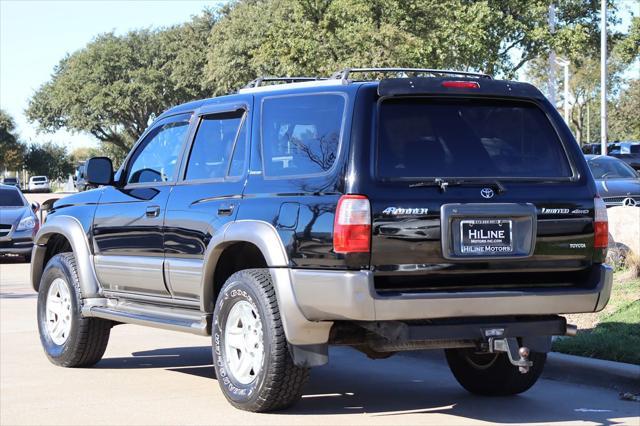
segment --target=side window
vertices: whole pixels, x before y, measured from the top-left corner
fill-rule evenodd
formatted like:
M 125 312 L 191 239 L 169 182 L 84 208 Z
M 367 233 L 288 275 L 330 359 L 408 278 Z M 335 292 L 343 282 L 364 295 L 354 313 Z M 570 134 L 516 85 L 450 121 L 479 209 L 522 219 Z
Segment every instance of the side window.
M 276 177 L 320 174 L 329 170 L 333 165 L 338 154 L 345 103 L 345 99 L 342 95 L 327 94 L 266 98 L 262 103 L 262 135 L 263 165 L 266 176 Z
M 186 135 L 189 125 L 188 119 L 171 122 L 160 126 L 150 132 L 140 146 L 130 162 L 128 170 L 127 183 L 131 184 L 140 183 L 165 182 L 172 180 L 175 172 L 182 143 Z
M 244 153 L 241 158 L 233 153 L 235 141 L 239 139 L 238 150 L 245 144 L 245 140 L 238 138 L 239 128 L 243 121 L 243 112 L 220 114 L 204 117 L 201 121 L 190 152 L 185 178 L 187 180 L 225 178 L 230 167 L 230 158 L 234 155 L 235 162 L 237 157 L 244 164 Z M 235 165 L 241 168 L 243 164 Z

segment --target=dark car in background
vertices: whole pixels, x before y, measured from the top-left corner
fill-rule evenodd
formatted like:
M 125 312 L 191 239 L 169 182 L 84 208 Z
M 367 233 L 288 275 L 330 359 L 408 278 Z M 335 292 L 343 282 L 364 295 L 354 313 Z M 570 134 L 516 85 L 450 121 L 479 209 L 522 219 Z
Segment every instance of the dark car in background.
M 17 187 L 6 185 L 0 185 L 0 255 L 19 255 L 24 257 L 28 263 L 30 260 L 34 237 L 39 229 L 39 221 L 35 213 L 39 207 L 38 203 L 29 204 Z
M 607 154 L 612 157 L 618 158 L 628 164 L 636 170 L 640 170 L 640 142 L 626 141 L 624 142 L 617 142 L 609 143 L 607 147 Z M 590 143 L 582 146 L 583 153 L 589 155 L 601 155 L 601 145 L 598 143 Z
M 20 181 L 18 177 L 4 177 L 2 181 L 2 184 L 15 187 L 20 188 Z
M 640 206 L 640 174 L 626 163 L 620 159 L 608 156 L 594 155 L 585 155 L 587 161 L 593 175 L 596 180 L 598 192 L 603 199 L 607 207 L 619 206 L 623 205 L 630 206 Z
M 613 144 L 613 145 L 609 150 L 609 155 L 618 158 L 628 164 L 636 170 L 640 170 L 640 142 L 634 142 L 626 141 Z

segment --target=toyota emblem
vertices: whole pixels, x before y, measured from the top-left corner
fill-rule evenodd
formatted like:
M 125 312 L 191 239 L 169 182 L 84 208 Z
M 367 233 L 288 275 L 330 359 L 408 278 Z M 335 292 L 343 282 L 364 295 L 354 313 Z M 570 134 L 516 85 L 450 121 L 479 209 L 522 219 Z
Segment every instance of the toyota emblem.
M 637 201 L 633 198 L 629 197 L 627 198 L 626 198 L 622 201 L 622 205 L 631 207 L 635 207 L 637 205 Z
M 495 194 L 493 190 L 490 188 L 483 188 L 480 192 L 482 197 L 486 199 L 488 199 L 493 198 Z

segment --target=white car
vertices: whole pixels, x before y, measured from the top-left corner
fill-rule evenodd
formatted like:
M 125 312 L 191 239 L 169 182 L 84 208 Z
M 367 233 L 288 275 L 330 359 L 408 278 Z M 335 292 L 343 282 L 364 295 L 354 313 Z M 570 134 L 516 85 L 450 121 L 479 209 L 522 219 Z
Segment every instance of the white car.
M 28 192 L 50 192 L 50 184 L 48 178 L 45 176 L 34 176 L 30 178 L 28 184 Z

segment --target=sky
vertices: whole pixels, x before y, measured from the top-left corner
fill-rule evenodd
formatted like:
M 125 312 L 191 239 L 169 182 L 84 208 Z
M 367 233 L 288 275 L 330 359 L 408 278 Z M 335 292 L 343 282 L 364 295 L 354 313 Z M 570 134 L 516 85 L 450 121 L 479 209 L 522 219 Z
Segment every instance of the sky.
M 65 0 L 0 0 L 0 106 L 15 118 L 21 140 L 28 142 L 39 142 L 50 141 L 67 146 L 70 150 L 84 146 L 97 146 L 97 141 L 89 134 L 71 134 L 65 131 L 60 131 L 54 134 L 37 133 L 35 124 L 28 123 L 23 113 L 28 104 L 28 100 L 38 88 L 50 78 L 54 67 L 64 55 L 82 48 L 98 34 L 111 31 L 121 35 L 132 29 L 167 26 L 184 22 L 207 7 L 213 7 L 225 1 L 183 0 Z M 621 4 L 622 29 L 629 25 L 631 9 L 636 16 L 640 13 L 640 3 L 636 0 L 617 0 Z
M 82 1 L 26 0 L 0 0 L 0 107 L 14 117 L 22 141 L 53 141 L 62 145 L 68 145 L 70 150 L 82 146 L 97 146 L 97 142 L 91 135 L 73 135 L 61 130 L 55 134 L 37 134 L 35 126 L 27 122 L 23 112 L 27 106 L 28 100 L 38 88 L 50 78 L 54 67 L 66 53 L 71 53 L 83 47 L 98 34 L 111 31 L 121 35 L 133 29 L 166 26 L 183 23 L 207 7 L 215 7 L 220 1 L 186 0 L 175 1 L 141 0 L 113 0 L 109 1 L 93 0 Z

